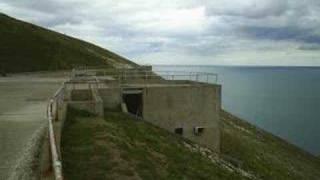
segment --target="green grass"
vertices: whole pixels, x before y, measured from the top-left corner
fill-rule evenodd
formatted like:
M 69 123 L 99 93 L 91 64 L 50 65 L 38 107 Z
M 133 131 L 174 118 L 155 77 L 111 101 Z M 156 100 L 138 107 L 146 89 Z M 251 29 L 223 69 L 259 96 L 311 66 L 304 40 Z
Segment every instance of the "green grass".
M 11 72 L 39 71 L 42 70 L 52 70 L 69 69 L 77 65 L 112 67 L 115 65 L 124 64 L 135 65 L 135 64 L 120 56 L 107 50 L 81 40 L 77 39 L 28 23 L 15 19 L 0 13 L 0 38 L 1 36 L 0 45 L 0 71 Z
M 213 163 L 207 157 L 203 156 L 198 152 L 191 152 L 183 143 L 187 141 L 178 136 L 145 122 L 137 120 L 127 115 L 117 112 L 105 111 L 105 118 L 99 118 L 82 111 L 72 110 L 68 112 L 68 117 L 63 131 L 62 146 L 63 167 L 65 179 L 174 179 L 204 179 L 219 179 L 223 180 L 234 179 L 246 179 L 238 173 L 228 171 L 219 163 Z M 281 139 L 251 125 L 240 119 L 222 111 L 221 114 L 222 137 L 221 152 L 221 158 L 254 175 L 259 179 L 276 180 L 280 179 L 315 180 L 320 178 L 320 163 L 319 159 L 292 145 L 286 142 Z
M 236 173 L 232 173 L 205 158 L 198 153 L 192 152 L 183 145 L 183 139 L 166 131 L 118 112 L 106 112 L 105 119 L 85 115 L 81 116 L 78 111 L 72 111 L 68 113 L 68 119 L 63 132 L 62 148 L 63 166 L 65 179 L 143 179 L 147 180 L 152 179 L 178 179 L 195 179 L 200 180 L 213 179 L 245 179 Z
M 262 179 L 282 179 L 311 180 L 320 179 L 320 161 L 314 156 L 290 144 L 283 140 L 249 124 L 242 120 L 226 112 L 221 112 L 222 128 L 222 139 L 221 150 L 224 156 L 233 158 L 241 162 L 242 168 L 248 171 L 254 172 L 254 174 Z

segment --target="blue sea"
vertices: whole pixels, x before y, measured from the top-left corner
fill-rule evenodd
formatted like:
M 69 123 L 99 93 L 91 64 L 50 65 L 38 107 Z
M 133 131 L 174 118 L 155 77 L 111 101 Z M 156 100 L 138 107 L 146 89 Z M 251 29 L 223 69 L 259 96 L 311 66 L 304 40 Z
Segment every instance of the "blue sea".
M 310 67 L 257 67 L 235 66 L 171 66 L 157 65 L 152 68 L 156 71 L 184 71 L 218 73 L 218 83 L 222 85 L 222 107 L 229 112 L 241 118 L 298 146 L 316 155 L 320 155 L 320 68 Z

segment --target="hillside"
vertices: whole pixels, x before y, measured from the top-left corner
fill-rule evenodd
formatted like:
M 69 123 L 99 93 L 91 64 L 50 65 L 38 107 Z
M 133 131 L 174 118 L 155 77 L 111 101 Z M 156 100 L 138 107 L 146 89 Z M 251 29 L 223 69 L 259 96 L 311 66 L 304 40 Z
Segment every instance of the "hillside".
M 0 71 L 11 72 L 39 71 L 42 70 L 52 70 L 69 69 L 73 66 L 79 65 L 102 66 L 111 67 L 125 65 L 130 65 L 134 66 L 137 65 L 120 56 L 107 50 L 81 40 L 77 39 L 25 22 L 12 18 L 4 14 L 0 13 Z
M 252 172 L 262 179 L 281 179 L 312 180 L 319 179 L 320 175 L 320 160 L 314 156 L 278 137 L 264 131 L 222 110 L 221 116 L 222 126 L 222 144 L 221 151 L 223 152 L 223 156 L 227 159 L 235 160 L 244 170 Z
M 313 156 L 289 144 L 282 140 L 252 126 L 226 112 L 222 112 L 222 145 L 220 157 L 213 152 L 190 142 L 180 137 L 142 121 L 137 120 L 130 116 L 117 112 L 105 112 L 105 119 L 96 117 L 81 111 L 70 110 L 63 134 L 62 147 L 63 167 L 65 179 L 164 179 L 219 179 L 223 180 L 230 179 L 306 179 L 314 180 L 320 177 L 320 161 Z

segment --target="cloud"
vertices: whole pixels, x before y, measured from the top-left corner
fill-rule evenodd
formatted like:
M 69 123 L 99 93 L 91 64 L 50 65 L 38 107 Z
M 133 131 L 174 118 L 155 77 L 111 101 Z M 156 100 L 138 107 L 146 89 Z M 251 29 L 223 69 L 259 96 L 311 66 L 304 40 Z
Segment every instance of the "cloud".
M 302 45 L 297 49 L 301 50 L 306 51 L 304 50 L 309 51 L 320 51 L 320 44 L 304 44 Z
M 177 64 L 240 64 L 245 65 L 284 64 L 288 65 L 307 64 L 320 65 L 320 54 L 319 50 L 320 38 L 320 2 L 316 0 L 237 0 L 233 1 L 223 0 L 205 0 L 201 1 L 193 0 L 136 0 L 124 1 L 102 0 L 48 0 L 44 1 L 36 0 L 0 0 L 0 11 L 12 16 L 76 37 L 92 42 L 128 57 L 139 63 L 151 62 L 156 64 L 160 63 Z M 273 58 L 263 58 L 264 55 Z
M 288 40 L 301 41 L 305 43 L 311 43 L 320 44 L 320 35 L 315 34 L 312 29 L 302 29 L 295 27 L 279 27 L 275 28 L 265 27 L 259 27 L 250 26 L 240 29 L 248 36 L 250 36 L 256 39 L 266 39 L 279 40 L 277 41 L 284 40 Z
M 209 13 L 214 14 L 212 15 L 234 16 L 241 16 L 249 18 L 259 18 L 257 19 L 264 18 L 270 16 L 279 16 L 283 14 L 287 11 L 288 7 L 288 1 L 286 0 L 251 0 L 233 1 L 231 2 L 227 0 L 221 0 L 219 1 L 210 1 L 208 2 L 208 6 L 210 10 Z

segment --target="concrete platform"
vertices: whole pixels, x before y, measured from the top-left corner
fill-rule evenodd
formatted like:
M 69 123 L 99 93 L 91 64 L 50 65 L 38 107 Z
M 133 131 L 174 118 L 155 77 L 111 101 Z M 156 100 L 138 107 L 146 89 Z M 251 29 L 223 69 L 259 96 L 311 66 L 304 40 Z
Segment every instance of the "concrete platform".
M 61 85 L 61 84 L 66 78 L 65 76 L 61 76 L 52 78 L 48 77 L 48 74 L 39 76 L 33 74 L 21 75 L 22 74 L 4 78 L 0 78 L 0 163 L 0 179 L 8 179 L 8 177 L 14 173 L 14 169 L 20 162 L 23 158 L 22 155 L 28 146 L 33 135 L 46 120 L 46 111 L 47 101 Z

